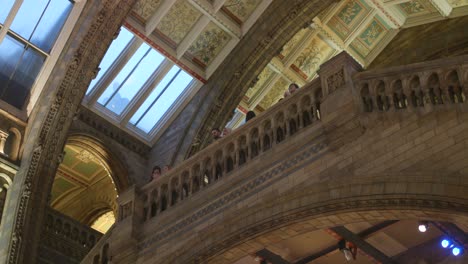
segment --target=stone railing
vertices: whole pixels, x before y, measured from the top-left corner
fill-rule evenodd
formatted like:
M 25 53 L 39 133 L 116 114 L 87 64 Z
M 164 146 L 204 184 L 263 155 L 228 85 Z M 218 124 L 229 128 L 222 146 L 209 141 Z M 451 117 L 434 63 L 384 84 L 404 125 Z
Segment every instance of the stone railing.
M 102 234 L 95 230 L 50 208 L 48 208 L 46 212 L 45 225 L 42 232 L 41 239 L 41 251 L 40 258 L 49 261 L 54 260 L 59 261 L 57 263 L 61 263 L 60 260 L 66 259 L 68 263 L 79 263 L 94 246 L 99 239 L 101 238 Z
M 360 72 L 353 76 L 354 87 L 360 95 L 362 102 L 362 110 L 366 112 L 377 112 L 396 111 L 404 109 L 417 109 L 430 108 L 436 106 L 460 104 L 466 104 L 466 91 L 463 89 L 468 82 L 468 55 L 458 57 L 438 60 L 408 65 L 389 68 L 389 69 Z
M 267 111 L 261 114 L 234 131 L 229 135 L 214 142 L 206 148 L 182 163 L 161 178 L 146 185 L 142 188 L 143 198 L 144 221 L 148 221 L 163 213 L 169 208 L 200 192 L 206 187 L 224 177 L 229 176 L 230 172 L 247 164 L 261 154 L 270 150 L 273 146 L 285 140 L 300 130 L 320 120 L 320 102 L 322 95 L 320 82 L 319 78 L 278 103 Z

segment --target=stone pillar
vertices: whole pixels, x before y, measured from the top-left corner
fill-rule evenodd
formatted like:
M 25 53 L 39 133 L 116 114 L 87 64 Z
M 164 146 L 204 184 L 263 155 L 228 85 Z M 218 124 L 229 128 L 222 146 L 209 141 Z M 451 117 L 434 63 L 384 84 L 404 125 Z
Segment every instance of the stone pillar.
M 138 250 L 137 245 L 138 240 L 137 237 L 140 231 L 140 227 L 143 225 L 144 219 L 144 212 L 143 207 L 144 207 L 141 190 L 139 190 L 135 185 L 118 197 L 119 210 L 117 222 L 112 230 L 112 234 L 107 240 L 109 244 L 109 252 L 112 259 L 112 263 L 136 263 Z
M 362 67 L 349 55 L 344 51 L 339 54 L 321 66 L 318 72 L 321 82 L 323 96 L 321 102 L 321 120 L 326 123 L 332 122 L 340 124 L 340 120 L 345 116 L 354 113 L 359 113 L 361 108 L 361 103 L 359 91 L 355 89 L 352 77 L 354 74 L 362 70 Z

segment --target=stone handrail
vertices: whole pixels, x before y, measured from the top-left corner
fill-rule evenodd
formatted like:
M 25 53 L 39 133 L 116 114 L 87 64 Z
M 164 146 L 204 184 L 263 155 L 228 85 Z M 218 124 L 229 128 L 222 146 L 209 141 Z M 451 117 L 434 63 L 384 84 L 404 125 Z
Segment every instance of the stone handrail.
M 95 230 L 73 219 L 66 216 L 55 210 L 48 208 L 46 212 L 46 219 L 41 238 L 41 247 L 54 250 L 59 252 L 63 252 L 68 257 L 72 257 L 77 263 L 93 248 L 97 241 L 101 238 L 102 234 Z
M 322 95 L 320 80 L 316 79 L 292 95 L 273 106 L 227 136 L 218 140 L 182 163 L 157 180 L 142 187 L 143 198 L 144 222 L 152 219 L 161 214 L 170 207 L 185 200 L 221 178 L 228 176 L 230 172 L 243 165 L 270 149 L 274 145 L 286 139 L 301 129 L 308 126 L 314 122 L 320 120 L 320 102 Z
M 373 112 L 378 111 L 383 112 L 395 110 L 426 108 L 436 106 L 456 104 L 466 104 L 466 93 L 463 89 L 468 82 L 468 56 L 461 56 L 459 57 L 449 58 L 379 70 L 374 70 L 357 73 L 353 77 L 354 86 L 361 98 L 362 110 L 366 112 Z

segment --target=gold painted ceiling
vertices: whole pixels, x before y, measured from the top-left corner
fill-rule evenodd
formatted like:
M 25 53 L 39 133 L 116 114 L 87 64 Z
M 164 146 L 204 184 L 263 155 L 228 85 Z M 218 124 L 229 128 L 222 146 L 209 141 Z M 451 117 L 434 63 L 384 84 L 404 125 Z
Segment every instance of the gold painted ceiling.
M 438 1 L 422 0 L 343 0 L 331 6 L 314 18 L 312 24 L 296 33 L 292 38 L 283 48 L 278 56 L 274 57 L 258 77 L 258 82 L 253 86 L 249 88 L 246 95 L 239 105 L 237 113 L 233 120 L 229 125 L 234 127 L 240 124 L 244 113 L 249 110 L 262 111 L 270 107 L 280 99 L 290 83 L 296 83 L 302 86 L 316 77 L 320 65 L 342 51 L 346 51 L 365 68 L 370 65 L 377 56 L 394 37 L 403 29 L 446 19 L 468 15 L 468 0 L 442 0 Z M 266 78 L 274 81 L 267 82 Z
M 130 15 L 125 22 L 126 26 L 177 63 L 189 68 L 191 73 L 203 82 L 207 80 L 224 59 L 231 51 L 272 1 L 272 0 L 177 0 L 138 0 Z
M 53 185 L 51 193 L 51 206 L 55 209 L 85 224 L 89 224 L 99 216 L 99 214 L 109 212 L 113 215 L 116 208 L 116 201 L 117 193 L 113 182 L 108 172 L 99 158 L 87 150 L 75 145 L 67 145 L 65 148 L 65 155 L 63 160 L 58 169 Z M 105 228 L 109 224 L 100 226 Z

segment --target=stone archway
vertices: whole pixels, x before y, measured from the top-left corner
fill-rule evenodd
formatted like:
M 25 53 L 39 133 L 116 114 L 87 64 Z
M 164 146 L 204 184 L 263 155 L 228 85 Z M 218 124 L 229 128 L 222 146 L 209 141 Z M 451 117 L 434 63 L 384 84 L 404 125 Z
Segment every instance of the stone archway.
M 117 213 L 117 204 L 116 200 L 119 194 L 129 186 L 129 182 L 126 171 L 120 160 L 118 160 L 110 149 L 105 146 L 98 140 L 88 135 L 75 133 L 68 138 L 64 150 L 63 159 L 58 168 L 51 191 L 50 200 L 50 206 L 54 209 L 78 221 L 84 225 L 94 228 L 102 233 L 106 233 L 115 220 Z M 102 218 L 103 215 L 108 217 Z

